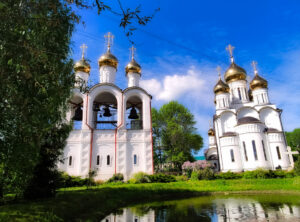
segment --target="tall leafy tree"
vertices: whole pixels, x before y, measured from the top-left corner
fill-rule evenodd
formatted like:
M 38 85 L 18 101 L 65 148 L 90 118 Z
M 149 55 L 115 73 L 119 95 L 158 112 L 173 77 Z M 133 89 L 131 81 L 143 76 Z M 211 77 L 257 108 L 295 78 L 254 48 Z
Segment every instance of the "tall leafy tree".
M 286 137 L 288 145 L 293 149 L 291 150 L 295 150 L 300 152 L 300 128 L 296 128 L 291 132 L 286 132 Z M 294 161 L 295 159 L 295 163 L 294 167 L 295 171 L 299 176 L 300 174 L 300 159 L 299 155 L 293 155 Z
M 0 48 L 0 77 L 1 81 L 0 96 L 0 153 L 1 173 L 0 182 L 2 190 L 11 189 L 17 193 L 24 190 L 40 157 L 40 151 L 44 138 L 55 128 L 62 128 L 63 124 L 63 119 L 66 108 L 66 101 L 70 95 L 71 88 L 74 84 L 73 63 L 69 56 L 71 35 L 74 27 L 74 22 L 70 8 L 65 6 L 58 0 L 42 1 L 8 1 L 0 4 Z
M 182 163 L 188 160 L 193 161 L 194 160 L 193 153 L 200 150 L 203 145 L 203 140 L 201 136 L 196 132 L 194 116 L 187 108 L 175 101 L 172 101 L 167 104 L 163 105 L 159 110 L 152 108 L 152 116 L 154 141 L 155 155 L 155 159 L 156 163 L 171 163 L 176 170 L 181 170 Z

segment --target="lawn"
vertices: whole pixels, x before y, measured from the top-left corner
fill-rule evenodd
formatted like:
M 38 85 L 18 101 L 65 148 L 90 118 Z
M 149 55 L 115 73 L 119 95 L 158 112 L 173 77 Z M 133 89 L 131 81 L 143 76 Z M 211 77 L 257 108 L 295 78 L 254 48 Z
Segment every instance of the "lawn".
M 20 201 L 0 206 L 0 221 L 59 221 L 60 218 L 66 221 L 87 221 L 89 218 L 91 222 L 95 220 L 99 221 L 106 215 L 115 211 L 119 208 L 144 202 L 161 200 L 176 199 L 187 197 L 203 195 L 212 195 L 219 192 L 227 193 L 260 192 L 265 193 L 269 192 L 280 193 L 292 193 L 300 196 L 300 176 L 295 178 L 275 179 L 246 179 L 228 180 L 196 181 L 166 183 L 136 184 L 106 184 L 94 187 L 88 190 L 84 187 L 60 189 L 55 198 L 51 198 L 46 200 L 34 201 Z

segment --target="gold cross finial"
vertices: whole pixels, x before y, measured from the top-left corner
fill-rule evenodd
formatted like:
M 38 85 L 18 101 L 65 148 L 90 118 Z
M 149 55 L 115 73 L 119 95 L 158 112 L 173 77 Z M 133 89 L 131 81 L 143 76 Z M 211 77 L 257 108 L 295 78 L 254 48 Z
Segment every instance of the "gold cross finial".
M 86 44 L 82 44 L 80 47 L 82 51 L 82 59 L 84 59 L 85 50 L 88 48 Z
M 235 47 L 230 44 L 226 47 L 226 49 L 229 53 L 230 54 L 231 62 L 233 62 L 233 51 Z
M 107 47 L 107 51 L 110 51 L 110 49 L 113 43 L 114 35 L 113 36 L 111 32 L 109 32 L 105 35 L 104 36 L 106 40 Z
M 256 61 L 252 61 L 252 63 L 251 63 L 254 70 L 255 75 L 257 75 L 258 71 L 257 70 L 257 62 Z
M 219 66 L 217 66 L 216 70 L 217 70 L 219 78 L 220 80 L 221 78 L 221 67 Z
M 210 119 L 209 121 L 209 126 L 210 130 L 212 128 L 212 124 Z
M 131 58 L 134 59 L 134 55 L 135 55 L 136 48 L 132 45 L 131 49 L 130 47 L 131 54 Z

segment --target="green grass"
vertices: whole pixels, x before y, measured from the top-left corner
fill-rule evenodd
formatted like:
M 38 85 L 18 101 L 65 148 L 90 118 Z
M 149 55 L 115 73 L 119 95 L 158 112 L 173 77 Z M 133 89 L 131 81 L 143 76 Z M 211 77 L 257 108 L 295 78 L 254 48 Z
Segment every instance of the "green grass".
M 59 221 L 58 217 L 68 221 L 74 221 L 78 220 L 87 221 L 87 219 L 100 221 L 104 216 L 115 211 L 119 208 L 147 201 L 161 201 L 171 199 L 176 199 L 200 195 L 209 195 L 215 192 L 258 192 L 265 193 L 270 192 L 281 193 L 285 192 L 300 195 L 300 176 L 295 178 L 277 179 L 249 179 L 227 180 L 198 181 L 176 182 L 171 183 L 133 184 L 106 184 L 92 188 L 88 190 L 84 187 L 69 188 L 60 190 L 55 198 L 37 201 L 21 201 L 0 206 L 0 221 Z

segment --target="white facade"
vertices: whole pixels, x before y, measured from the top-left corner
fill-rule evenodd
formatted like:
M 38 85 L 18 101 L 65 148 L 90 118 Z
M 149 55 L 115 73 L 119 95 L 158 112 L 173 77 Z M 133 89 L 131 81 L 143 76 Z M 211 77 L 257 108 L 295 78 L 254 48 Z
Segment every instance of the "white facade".
M 105 54 L 98 60 L 106 65 L 100 65 L 100 83 L 93 86 L 85 93 L 81 92 L 77 87 L 73 91 L 73 96 L 70 102 L 70 109 L 67 115 L 67 120 L 70 122 L 79 106 L 82 111 L 82 116 L 78 121 L 74 121 L 74 128 L 69 135 L 63 155 L 64 163 L 59 163 L 57 168 L 71 175 L 85 177 L 91 169 L 97 172 L 96 180 L 107 180 L 117 173 L 122 173 L 127 181 L 134 173 L 143 172 L 153 174 L 153 157 L 151 117 L 151 96 L 143 89 L 137 86 L 132 86 L 122 90 L 114 84 L 116 76 L 116 67 L 117 59 L 109 54 L 109 59 Z M 87 82 L 89 73 L 82 74 L 82 71 L 76 71 L 76 77 L 84 77 L 83 80 Z M 133 119 L 128 118 L 134 108 L 137 116 Z
M 216 111 L 213 120 L 213 127 L 209 132 L 209 147 L 205 154 L 207 160 L 218 163 L 218 168 L 224 172 L 229 171 L 238 172 L 260 168 L 269 169 L 290 169 L 291 165 L 287 151 L 287 146 L 281 120 L 281 114 L 282 110 L 278 109 L 275 105 L 270 103 L 268 93 L 267 84 L 266 80 L 259 77 L 255 68 L 256 79 L 260 78 L 255 83 L 253 79 L 250 84 L 252 91 L 252 95 L 248 93 L 249 87 L 246 80 L 246 72 L 240 67 L 236 68 L 236 63 L 226 71 L 225 78 L 228 84 L 227 86 L 220 78 L 214 90 L 216 94 L 215 97 Z

